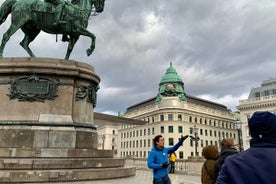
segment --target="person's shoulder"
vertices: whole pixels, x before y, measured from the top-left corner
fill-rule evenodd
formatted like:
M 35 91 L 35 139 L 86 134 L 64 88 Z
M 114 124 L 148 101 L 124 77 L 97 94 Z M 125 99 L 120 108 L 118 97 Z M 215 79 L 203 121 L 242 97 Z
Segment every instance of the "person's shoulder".
M 252 151 L 251 149 L 247 149 L 247 150 L 240 152 L 231 155 L 226 158 L 225 162 L 240 162 L 244 160 L 246 161 L 248 158 L 248 154 L 249 156 L 251 151 Z
M 155 146 L 154 148 L 153 146 L 150 151 L 151 152 L 155 152 L 156 150 Z

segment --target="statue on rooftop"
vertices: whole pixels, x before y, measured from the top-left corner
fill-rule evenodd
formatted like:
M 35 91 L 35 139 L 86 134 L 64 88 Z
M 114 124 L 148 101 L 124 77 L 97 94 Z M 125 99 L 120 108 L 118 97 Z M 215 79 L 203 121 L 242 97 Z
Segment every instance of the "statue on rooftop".
M 88 22 L 90 16 L 92 12 L 97 13 L 101 13 L 104 9 L 104 4 L 105 0 L 73 0 L 71 3 L 63 0 L 45 0 L 48 2 L 44 2 L 39 0 L 5 0 L 0 8 L 0 25 L 4 22 L 9 14 L 11 14 L 11 24 L 7 31 L 3 35 L 2 41 L 0 47 L 0 58 L 3 58 L 3 51 L 7 42 L 16 31 L 21 28 L 25 35 L 20 44 L 27 52 L 31 57 L 35 57 L 28 45 L 34 40 L 41 30 L 50 34 L 63 34 L 63 41 L 69 41 L 66 54 L 65 59 L 69 59 L 71 53 L 80 35 L 86 36 L 91 38 L 91 44 L 86 52 L 88 56 L 91 55 L 95 48 L 95 35 L 87 30 Z M 65 36 L 69 34 L 69 39 Z

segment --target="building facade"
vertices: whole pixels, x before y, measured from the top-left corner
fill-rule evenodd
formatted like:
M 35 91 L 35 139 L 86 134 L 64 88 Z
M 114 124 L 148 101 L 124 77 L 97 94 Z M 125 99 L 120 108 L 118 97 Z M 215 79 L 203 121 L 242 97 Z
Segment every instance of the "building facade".
M 149 152 L 151 149 L 153 144 L 152 140 L 157 135 L 163 135 L 165 139 L 165 146 L 171 146 L 177 143 L 181 135 L 190 135 L 191 137 L 184 142 L 183 146 L 180 147 L 176 153 L 177 158 L 184 159 L 193 156 L 202 156 L 202 148 L 207 145 L 214 145 L 218 146 L 221 139 L 228 137 L 232 137 L 238 140 L 238 132 L 235 125 L 236 121 L 236 116 L 223 105 L 213 102 L 185 94 L 184 85 L 182 79 L 177 73 L 171 63 L 170 65 L 160 82 L 157 96 L 139 103 L 128 108 L 123 116 L 128 118 L 141 120 L 147 122 L 143 125 L 122 125 L 118 132 L 118 141 L 120 144 L 118 148 L 118 152 L 119 156 L 124 157 L 130 156 L 133 157 L 147 157 Z
M 252 88 L 249 95 L 248 99 L 242 100 L 239 101 L 239 106 L 237 106 L 237 109 L 239 109 L 240 113 L 241 126 L 242 130 L 242 137 L 244 149 L 248 149 L 250 146 L 250 142 L 251 136 L 249 135 L 248 120 L 252 115 L 254 112 L 259 111 L 269 111 L 275 113 L 276 111 L 276 78 L 271 78 L 263 81 L 260 87 Z
M 120 146 L 118 138 L 118 130 L 122 125 L 135 126 L 140 126 L 146 123 L 143 121 L 121 117 L 110 115 L 94 112 L 94 121 L 96 128 L 97 126 L 97 130 L 98 138 L 97 136 L 98 142 L 98 149 L 101 150 L 112 150 L 114 151 L 114 155 L 115 157 L 119 157 L 118 152 L 118 147 Z

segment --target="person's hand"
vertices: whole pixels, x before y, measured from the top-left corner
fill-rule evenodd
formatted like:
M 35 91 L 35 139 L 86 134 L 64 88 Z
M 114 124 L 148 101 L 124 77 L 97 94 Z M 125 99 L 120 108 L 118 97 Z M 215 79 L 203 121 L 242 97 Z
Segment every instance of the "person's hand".
M 162 166 L 162 168 L 167 168 L 169 165 L 169 163 L 163 163 Z
M 181 135 L 181 139 L 184 141 L 190 136 L 188 135 L 184 135 L 186 136 Z

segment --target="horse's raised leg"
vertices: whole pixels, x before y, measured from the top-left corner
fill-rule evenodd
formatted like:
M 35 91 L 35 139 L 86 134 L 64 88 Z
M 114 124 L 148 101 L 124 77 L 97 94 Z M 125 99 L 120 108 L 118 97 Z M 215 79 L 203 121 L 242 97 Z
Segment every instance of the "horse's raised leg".
M 68 43 L 67 52 L 65 58 L 67 60 L 68 60 L 70 56 L 75 44 L 79 38 L 79 36 L 70 36 L 69 45 Z
M 81 26 L 78 30 L 79 34 L 85 36 L 87 36 L 91 38 L 91 43 L 90 48 L 88 48 L 86 52 L 87 52 L 87 56 L 90 56 L 93 52 L 95 48 L 95 42 L 96 38 L 94 34 L 90 32 L 86 29 L 82 27 Z
M 22 28 L 22 29 L 25 34 L 24 38 L 20 43 L 20 44 L 28 53 L 31 57 L 35 57 L 35 56 L 29 47 L 29 45 L 36 37 L 40 32 L 40 30 L 39 29 L 31 28 L 33 29 Z
M 4 57 L 3 56 L 3 51 L 5 47 L 6 44 L 10 38 L 20 27 L 20 26 L 12 24 L 11 24 L 7 31 L 3 34 L 2 43 L 1 41 L 0 50 L 0 58 Z

